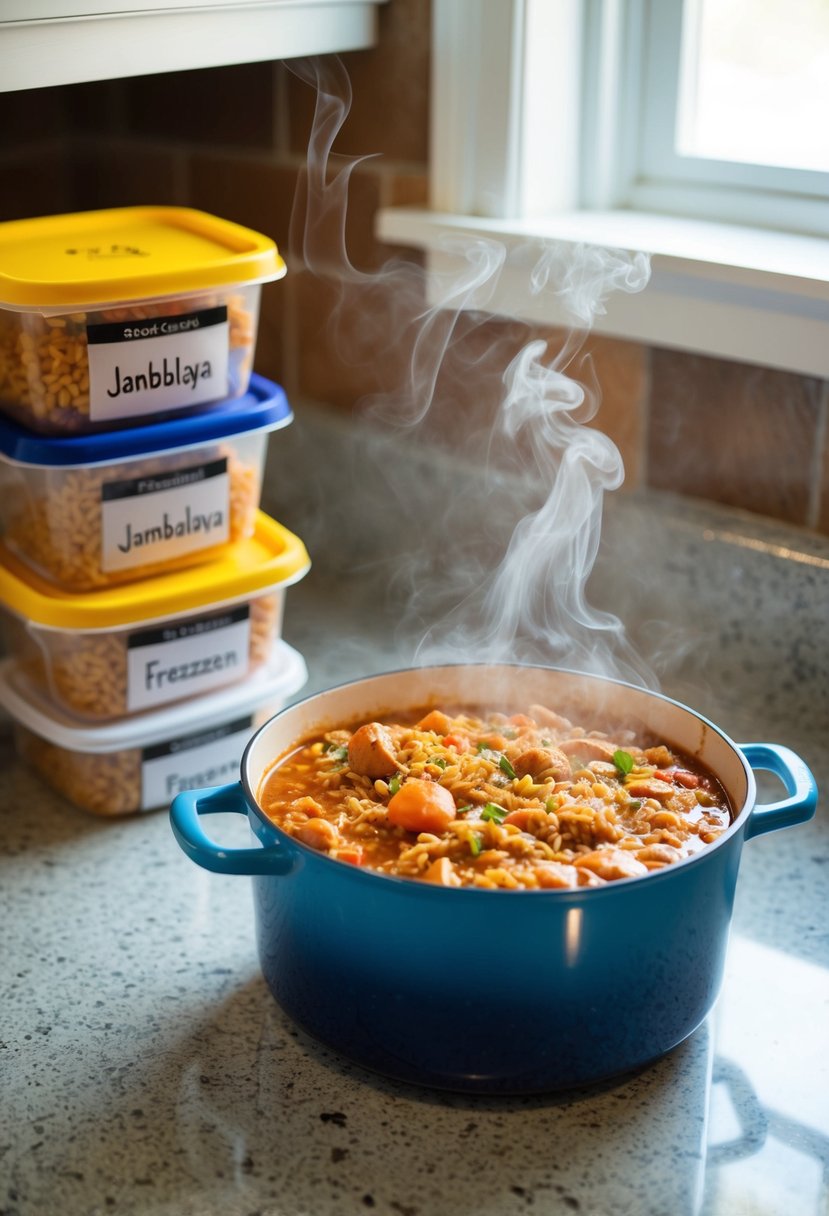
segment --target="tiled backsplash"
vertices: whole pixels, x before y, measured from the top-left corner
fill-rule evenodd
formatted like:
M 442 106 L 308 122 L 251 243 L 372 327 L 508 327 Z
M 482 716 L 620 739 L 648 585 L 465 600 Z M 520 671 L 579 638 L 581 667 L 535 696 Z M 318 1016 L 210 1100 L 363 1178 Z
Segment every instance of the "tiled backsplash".
M 165 203 L 195 205 L 266 232 L 292 256 L 289 278 L 265 291 L 256 369 L 281 381 L 293 400 L 310 398 L 347 411 L 368 394 L 395 393 L 413 365 L 411 320 L 421 307 L 417 282 L 407 275 L 408 300 L 402 302 L 398 280 L 377 274 L 392 254 L 415 262 L 417 255 L 380 245 L 373 237 L 374 214 L 379 206 L 425 202 L 428 190 L 429 0 L 398 0 L 379 9 L 380 47 L 342 56 L 353 90 L 353 106 L 334 146 L 329 181 L 349 158 L 365 156 L 351 174 L 343 240 L 353 270 L 344 283 L 339 213 L 325 217 L 315 228 L 314 274 L 301 269 L 290 219 L 295 197 L 302 199 L 305 158 L 316 93 L 283 64 L 255 64 L 0 95 L 0 219 L 112 205 Z M 624 458 L 627 489 L 657 488 L 720 502 L 829 533 L 829 394 L 826 381 L 592 335 L 583 352 L 591 354 L 602 400 L 593 422 L 615 440 Z M 454 346 L 438 377 L 432 431 L 442 444 L 461 443 L 470 427 L 480 429 L 496 404 L 508 359 L 531 337 L 542 336 L 558 351 L 562 335 L 539 333 L 522 323 L 476 317 L 460 322 Z M 465 372 L 464 354 L 473 355 L 481 374 L 472 382 Z M 586 369 L 573 364 L 569 371 L 578 379 Z

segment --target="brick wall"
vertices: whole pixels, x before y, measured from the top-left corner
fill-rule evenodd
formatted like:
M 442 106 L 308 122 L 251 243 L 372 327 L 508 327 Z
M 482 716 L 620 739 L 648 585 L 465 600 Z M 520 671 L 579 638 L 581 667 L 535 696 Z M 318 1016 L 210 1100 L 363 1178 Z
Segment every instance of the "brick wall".
M 316 91 L 282 64 L 256 64 L 0 95 L 0 219 L 68 210 L 141 203 L 188 203 L 269 233 L 289 256 L 290 276 L 265 290 L 256 369 L 283 382 L 290 396 L 316 399 L 347 411 L 366 396 L 397 394 L 419 354 L 412 321 L 422 308 L 420 277 L 379 273 L 391 255 L 416 263 L 418 255 L 377 244 L 372 220 L 379 205 L 425 202 L 428 194 L 429 0 L 397 0 L 380 9 L 380 46 L 342 56 L 353 90 L 352 108 L 334 146 L 328 183 L 330 189 L 346 158 L 362 157 L 351 174 L 344 232 L 336 209 L 313 224 L 312 273 L 304 268 L 299 241 L 306 188 L 304 169 Z M 591 337 L 586 346 L 603 399 L 592 424 L 607 432 L 623 452 L 628 490 L 649 486 L 717 501 L 829 533 L 829 398 L 826 381 L 602 337 Z M 518 323 L 478 317 L 461 319 L 439 375 L 431 430 L 442 442 L 461 443 L 470 425 L 479 429 L 496 405 L 506 361 L 531 337 L 541 336 L 557 351 L 562 338 Z M 471 359 L 479 374 L 468 375 Z

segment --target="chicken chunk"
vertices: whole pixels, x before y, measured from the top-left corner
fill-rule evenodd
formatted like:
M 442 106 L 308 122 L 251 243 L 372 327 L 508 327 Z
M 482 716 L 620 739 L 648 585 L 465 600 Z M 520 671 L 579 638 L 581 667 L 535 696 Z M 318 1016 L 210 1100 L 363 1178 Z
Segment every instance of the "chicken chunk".
M 564 731 L 572 729 L 572 723 L 565 717 L 551 710 L 547 707 L 539 704 L 532 704 L 529 708 L 529 713 L 536 722 L 552 728 Z
M 376 722 L 371 722 L 360 727 L 353 733 L 348 744 L 348 761 L 351 771 L 374 779 L 390 776 L 397 771 L 398 765 L 394 750 L 393 738 L 387 728 Z
M 601 739 L 587 738 L 578 738 L 576 739 L 566 740 L 559 744 L 560 750 L 567 756 L 582 762 L 598 760 L 612 763 L 614 754 L 617 749 L 616 744 Z
M 539 862 L 533 869 L 540 888 L 573 888 L 579 885 L 579 873 L 573 865 L 552 861 Z
M 583 868 L 600 877 L 609 880 L 637 877 L 648 873 L 647 867 L 629 851 L 612 847 L 597 849 L 577 857 L 573 862 L 576 867 Z
M 661 745 L 649 748 L 646 748 L 644 753 L 648 763 L 657 767 L 666 768 L 673 765 L 675 763 L 673 755 L 665 745 Z
M 447 715 L 440 710 L 434 709 L 429 712 L 417 724 L 417 729 L 445 735 L 449 732 L 451 726 L 451 722 Z
M 442 886 L 457 887 L 461 885 L 461 881 L 455 871 L 451 861 L 448 857 L 441 857 L 434 860 L 426 870 L 423 876 L 424 880 Z
M 548 774 L 553 780 L 558 781 L 569 779 L 571 775 L 571 766 L 568 758 L 563 751 L 555 747 L 547 748 L 532 748 L 519 755 L 513 762 L 513 768 L 519 777 L 528 774 L 536 778 Z

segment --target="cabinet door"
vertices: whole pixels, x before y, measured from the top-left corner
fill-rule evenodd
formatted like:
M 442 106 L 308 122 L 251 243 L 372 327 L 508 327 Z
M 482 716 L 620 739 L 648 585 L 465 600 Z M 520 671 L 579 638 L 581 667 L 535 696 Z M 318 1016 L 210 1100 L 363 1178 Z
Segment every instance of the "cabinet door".
M 0 0 L 0 92 L 62 84 L 360 49 L 376 44 L 376 11 L 382 0 L 179 0 L 172 7 L 168 0 L 140 0 L 141 7 L 136 10 L 136 0 L 9 0 Z

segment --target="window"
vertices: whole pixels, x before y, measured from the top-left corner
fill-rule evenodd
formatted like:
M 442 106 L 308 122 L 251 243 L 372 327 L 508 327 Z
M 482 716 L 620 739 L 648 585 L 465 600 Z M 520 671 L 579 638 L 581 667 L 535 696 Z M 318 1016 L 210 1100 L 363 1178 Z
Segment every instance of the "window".
M 829 131 L 824 120 L 829 113 L 829 7 L 821 0 L 764 0 L 750 12 L 744 0 L 689 0 L 682 44 L 683 59 L 680 98 L 679 150 L 689 155 L 801 170 L 829 171 Z
M 582 205 L 619 206 L 804 232 L 829 233 L 829 6 L 822 0 L 589 0 L 585 8 L 584 145 L 611 149 L 611 165 L 597 166 L 588 155 L 582 159 Z M 601 72 L 612 75 L 615 85 L 596 79 Z
M 430 208 L 381 210 L 377 229 L 384 240 L 423 248 L 435 276 L 429 289 L 436 304 L 454 264 L 446 235 L 490 236 L 506 247 L 505 268 L 484 299 L 489 310 L 557 325 L 561 319 L 545 299 L 528 300 L 523 274 L 510 275 L 528 241 L 559 241 L 643 251 L 651 255 L 652 278 L 646 290 L 633 295 L 615 293 L 593 327 L 600 333 L 829 378 L 829 8 L 826 0 L 434 0 Z

